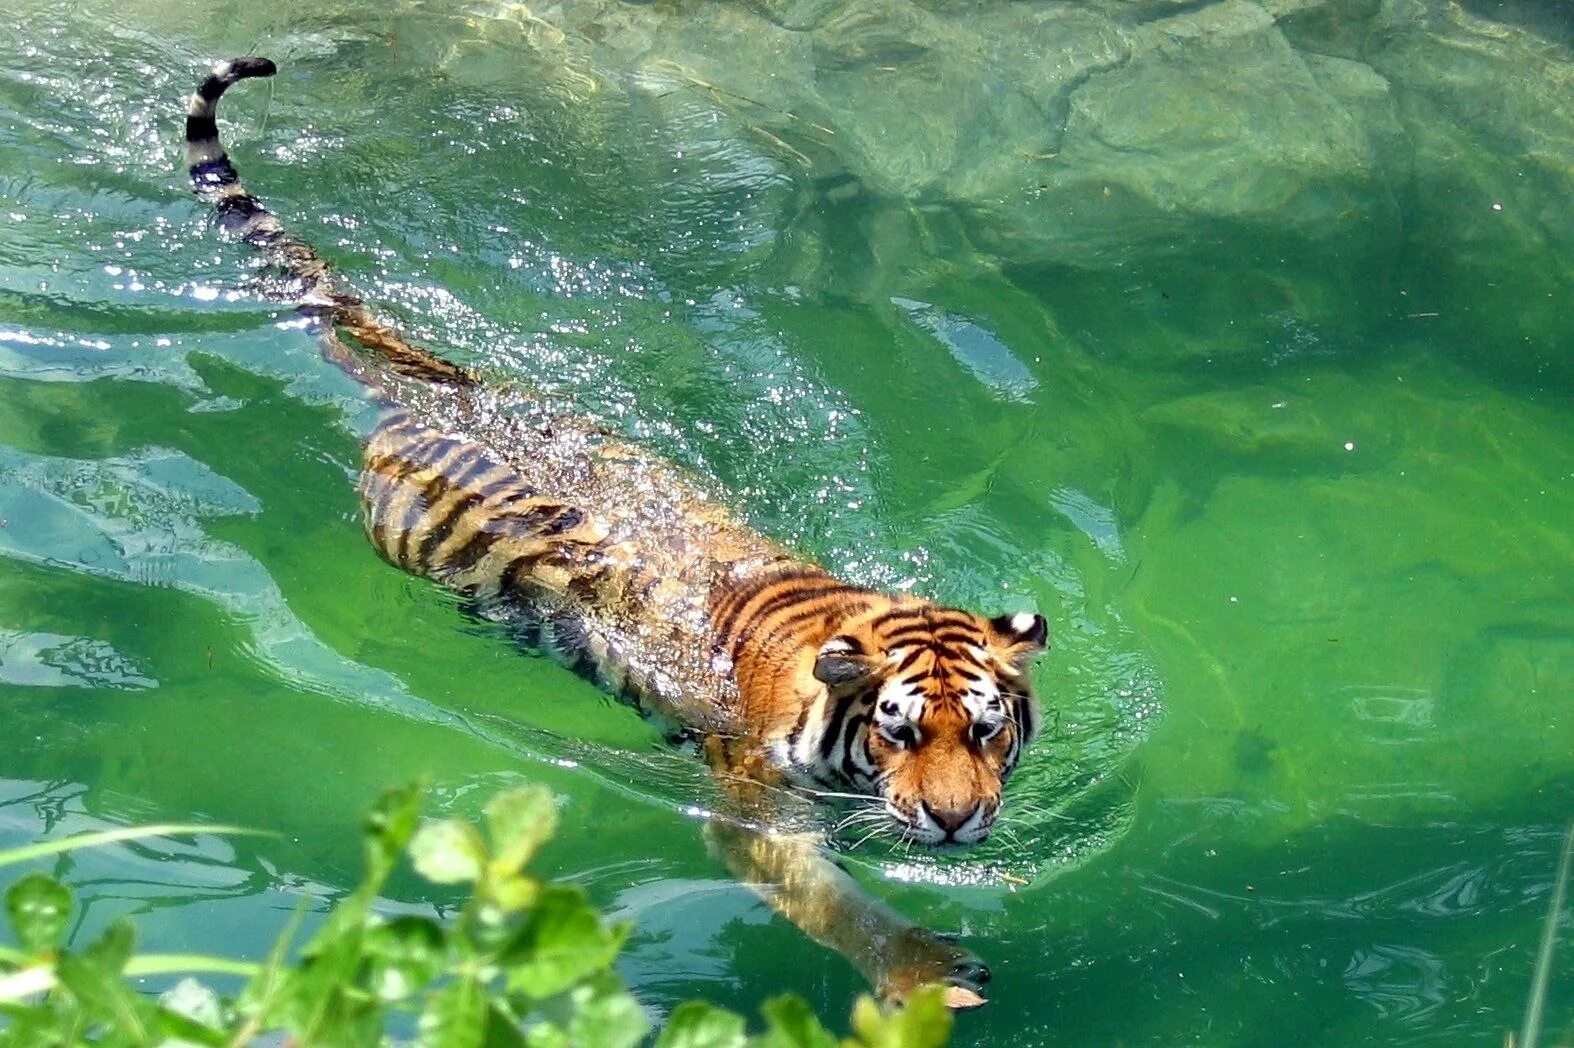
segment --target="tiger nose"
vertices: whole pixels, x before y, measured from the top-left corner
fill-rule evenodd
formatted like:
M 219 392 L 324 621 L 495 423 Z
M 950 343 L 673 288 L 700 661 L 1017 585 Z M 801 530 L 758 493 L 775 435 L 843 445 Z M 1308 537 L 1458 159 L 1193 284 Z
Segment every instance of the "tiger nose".
M 980 808 L 979 803 L 969 806 L 942 806 L 926 805 L 929 814 L 936 824 L 949 835 L 953 834 L 968 822 Z

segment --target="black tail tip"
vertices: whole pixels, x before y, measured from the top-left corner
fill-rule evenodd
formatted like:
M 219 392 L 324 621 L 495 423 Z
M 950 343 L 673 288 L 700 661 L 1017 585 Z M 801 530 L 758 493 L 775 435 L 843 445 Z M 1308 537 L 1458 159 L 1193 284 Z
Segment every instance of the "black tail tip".
M 238 80 L 257 77 L 271 77 L 277 73 L 277 67 L 274 62 L 266 58 L 255 56 L 242 56 L 223 64 L 228 67 L 223 79 L 230 80 Z

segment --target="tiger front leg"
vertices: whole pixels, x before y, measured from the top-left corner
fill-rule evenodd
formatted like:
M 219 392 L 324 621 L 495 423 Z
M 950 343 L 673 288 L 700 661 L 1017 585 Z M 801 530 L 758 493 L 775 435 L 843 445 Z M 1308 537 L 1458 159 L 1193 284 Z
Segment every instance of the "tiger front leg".
M 945 936 L 912 921 L 872 895 L 824 852 L 814 834 L 759 831 L 734 820 L 714 819 L 705 825 L 707 841 L 738 879 L 752 887 L 774 909 L 812 939 L 844 956 L 865 978 L 883 1000 L 900 1002 L 925 985 L 943 986 L 945 1003 L 953 1009 L 975 1008 L 987 1003 L 980 991 L 991 975 L 980 959 Z M 726 740 L 707 739 L 707 752 L 737 816 L 770 826 L 773 797 L 781 794 L 758 779 L 759 766 L 733 752 Z
M 949 939 L 910 920 L 875 897 L 823 853 L 812 836 L 764 833 L 718 819 L 706 824 L 707 840 L 739 879 L 754 889 L 770 906 L 814 940 L 842 955 L 862 974 L 882 999 L 900 1003 L 923 985 L 943 986 L 945 1003 L 953 1009 L 975 1008 L 987 1002 L 980 991 L 990 977 L 987 967 L 975 956 Z

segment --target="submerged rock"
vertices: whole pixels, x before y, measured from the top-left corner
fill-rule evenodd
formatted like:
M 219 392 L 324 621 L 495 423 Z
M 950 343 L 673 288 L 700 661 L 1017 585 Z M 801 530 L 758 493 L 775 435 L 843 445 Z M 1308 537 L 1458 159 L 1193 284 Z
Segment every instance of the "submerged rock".
M 1095 267 L 1117 264 L 1137 253 L 1186 251 L 1200 234 L 1210 240 L 1227 226 L 1322 241 L 1393 227 L 1393 203 L 1381 186 L 1378 139 L 1344 99 L 1374 94 L 1369 71 L 1357 67 L 1313 69 L 1288 43 L 1265 8 L 1245 0 L 1226 1 L 1131 28 L 1124 33 L 1129 57 L 1119 65 L 1093 73 L 1070 91 L 1056 157 L 1045 164 L 1038 181 L 1004 197 L 991 223 L 1007 255 Z
M 603 0 L 568 0 L 536 11 L 501 3 L 496 18 L 529 18 L 523 42 L 623 93 L 658 121 L 680 108 L 677 141 L 693 131 L 697 104 L 777 161 L 802 189 L 790 247 L 795 276 L 819 271 L 814 252 L 851 224 L 867 242 L 867 270 L 930 253 L 1007 262 L 1042 287 L 1053 273 L 1122 273 L 1162 265 L 1190 272 L 1196 300 L 1216 298 L 1245 280 L 1270 300 L 1277 285 L 1304 289 L 1272 309 L 1311 329 L 1340 331 L 1352 320 L 1439 321 L 1431 328 L 1459 353 L 1531 374 L 1574 375 L 1559 348 L 1558 299 L 1574 269 L 1574 65 L 1561 21 L 1514 5 L 1465 5 L 1455 0 L 1036 0 L 755 0 L 742 4 L 632 4 Z M 870 297 L 885 300 L 902 290 L 866 273 Z M 1266 329 L 1238 342 L 1249 356 L 1274 336 Z M 1233 352 L 1229 338 L 1206 352 Z

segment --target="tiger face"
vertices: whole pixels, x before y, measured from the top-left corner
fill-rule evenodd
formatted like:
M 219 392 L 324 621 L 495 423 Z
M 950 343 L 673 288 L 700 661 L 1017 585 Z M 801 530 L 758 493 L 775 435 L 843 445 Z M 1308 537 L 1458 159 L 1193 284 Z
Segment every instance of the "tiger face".
M 1002 787 L 1038 727 L 1041 715 L 1026 671 L 1033 658 L 1047 647 L 1047 624 L 1041 615 L 1026 613 L 990 618 L 932 605 L 900 606 L 849 621 L 817 651 L 812 674 L 826 687 L 830 707 L 845 713 L 845 759 L 852 780 L 878 794 L 905 837 L 930 845 L 975 843 L 985 838 L 1000 812 Z

